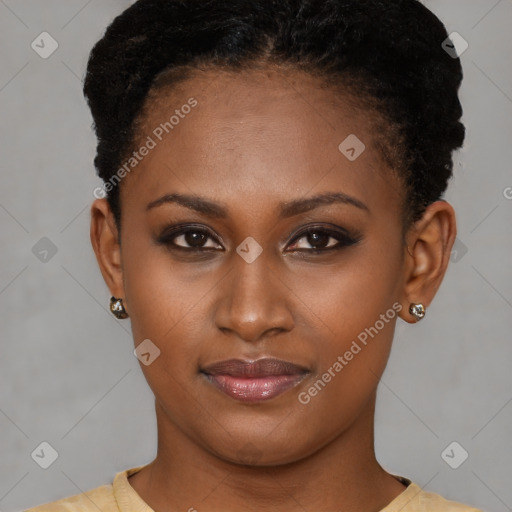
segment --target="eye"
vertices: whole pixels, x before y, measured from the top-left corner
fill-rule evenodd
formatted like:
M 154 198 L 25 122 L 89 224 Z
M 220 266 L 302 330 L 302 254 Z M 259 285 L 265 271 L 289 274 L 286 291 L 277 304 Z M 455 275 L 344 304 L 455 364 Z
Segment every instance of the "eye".
M 188 251 L 217 250 L 222 247 L 215 241 L 215 237 L 207 230 L 203 228 L 192 226 L 181 226 L 175 226 L 171 229 L 166 231 L 163 235 L 158 238 L 157 242 L 164 245 L 168 246 L 173 249 Z
M 357 243 L 362 237 L 353 236 L 341 228 L 337 228 L 336 230 L 318 226 L 310 226 L 302 231 L 292 240 L 291 245 L 288 246 L 288 250 L 309 253 L 320 253 L 343 248 Z M 187 252 L 195 252 L 218 251 L 223 249 L 217 239 L 209 230 L 202 227 L 191 225 L 176 225 L 169 229 L 165 230 L 163 234 L 157 239 L 157 243 L 164 245 L 171 249 Z
M 311 253 L 320 253 L 340 249 L 344 247 L 356 244 L 360 239 L 360 237 L 353 237 L 343 230 L 332 230 L 317 226 L 310 226 L 305 230 L 298 234 L 292 241 L 291 249 Z

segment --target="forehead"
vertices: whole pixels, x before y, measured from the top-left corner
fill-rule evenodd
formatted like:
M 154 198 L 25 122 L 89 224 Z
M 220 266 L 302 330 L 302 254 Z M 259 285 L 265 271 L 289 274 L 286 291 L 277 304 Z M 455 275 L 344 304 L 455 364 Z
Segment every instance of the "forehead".
M 371 201 L 373 195 L 396 200 L 397 186 L 374 144 L 376 125 L 370 113 L 359 107 L 357 99 L 325 85 L 321 80 L 304 72 L 270 68 L 238 72 L 215 70 L 199 71 L 177 86 L 165 87 L 148 97 L 137 131 L 138 139 L 135 150 L 151 138 L 153 147 L 126 180 L 121 189 L 126 189 L 127 199 L 135 189 L 137 197 L 148 199 L 177 187 L 186 192 L 202 193 L 225 200 L 234 193 L 257 199 L 288 195 L 299 196 L 333 186 L 348 193 L 363 195 Z

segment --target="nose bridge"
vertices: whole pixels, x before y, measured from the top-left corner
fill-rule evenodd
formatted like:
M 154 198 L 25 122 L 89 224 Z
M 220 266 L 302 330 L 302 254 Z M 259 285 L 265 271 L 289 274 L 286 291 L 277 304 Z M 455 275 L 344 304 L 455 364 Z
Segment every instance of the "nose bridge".
M 237 254 L 233 254 L 232 268 L 229 277 L 220 291 L 221 295 L 216 312 L 216 324 L 219 329 L 234 332 L 245 341 L 255 341 L 269 330 L 288 330 L 292 328 L 292 317 L 286 299 L 281 287 L 277 285 L 274 273 L 270 270 L 269 255 L 262 252 L 255 257 L 255 248 L 248 240 L 248 247 L 243 243 L 238 247 Z M 243 249 L 249 250 L 244 254 Z M 246 257 L 249 253 L 250 257 Z

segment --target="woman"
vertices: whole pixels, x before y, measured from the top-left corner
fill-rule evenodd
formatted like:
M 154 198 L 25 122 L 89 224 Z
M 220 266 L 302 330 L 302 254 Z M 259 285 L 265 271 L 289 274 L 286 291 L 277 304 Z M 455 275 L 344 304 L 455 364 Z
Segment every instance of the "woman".
M 91 239 L 103 277 L 111 292 L 111 312 L 120 319 L 130 317 L 137 357 L 155 397 L 159 450 L 153 462 L 118 473 L 112 484 L 30 510 L 35 511 L 240 511 L 472 511 L 477 510 L 424 491 L 408 478 L 387 473 L 374 457 L 373 432 L 376 389 L 388 359 L 397 318 L 410 323 L 421 321 L 444 277 L 456 233 L 455 210 L 441 198 L 452 172 L 452 151 L 462 146 L 464 136 L 458 92 L 463 71 L 443 24 L 417 0 L 304 0 L 246 1 L 138 0 L 114 21 L 91 52 L 84 89 L 98 133 L 97 171 L 104 182 L 91 209 Z

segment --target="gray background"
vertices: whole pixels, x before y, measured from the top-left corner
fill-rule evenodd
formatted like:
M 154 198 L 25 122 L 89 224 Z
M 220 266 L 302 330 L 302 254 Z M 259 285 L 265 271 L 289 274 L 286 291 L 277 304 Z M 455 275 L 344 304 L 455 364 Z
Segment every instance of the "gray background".
M 112 18 L 132 2 L 119 0 L 0 0 L 0 174 L 0 296 L 1 346 L 0 369 L 0 511 L 14 511 L 78 493 L 112 481 L 115 472 L 151 461 L 155 454 L 156 434 L 153 398 L 134 355 L 129 321 L 118 321 L 107 311 L 109 292 L 102 279 L 89 240 L 89 211 L 93 189 L 100 184 L 92 165 L 95 147 L 90 114 L 82 97 L 81 82 L 89 50 Z M 378 459 L 388 471 L 409 477 L 427 490 L 492 511 L 512 510 L 512 397 L 511 374 L 512 281 L 511 277 L 512 231 L 512 189 L 512 103 L 511 0 L 434 0 L 425 2 L 445 23 L 449 32 L 458 31 L 470 44 L 462 58 L 465 76 L 461 92 L 467 136 L 464 148 L 455 155 L 455 177 L 446 196 L 458 211 L 458 248 L 438 295 L 421 324 L 410 326 L 399 320 L 392 356 L 380 385 L 376 421 L 376 447 Z M 49 59 L 42 59 L 31 49 L 31 43 L 42 31 L 48 31 L 60 46 Z M 469 458 L 457 469 L 449 468 L 440 454 L 453 440 L 469 452 Z M 58 451 L 58 459 L 45 471 L 30 456 L 43 440 L 48 442 Z M 56 255 L 48 254 L 46 263 L 37 258 L 32 247 L 45 236 L 57 247 Z

